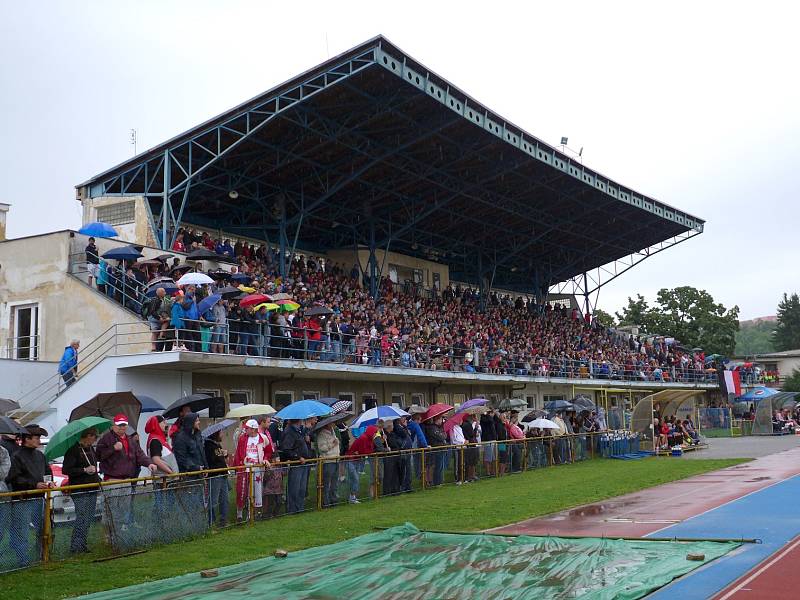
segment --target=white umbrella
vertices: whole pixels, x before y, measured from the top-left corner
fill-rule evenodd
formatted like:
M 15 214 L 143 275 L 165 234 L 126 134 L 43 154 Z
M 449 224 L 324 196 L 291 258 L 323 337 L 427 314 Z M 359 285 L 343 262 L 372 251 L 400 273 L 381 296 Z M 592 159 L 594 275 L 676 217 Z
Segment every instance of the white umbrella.
M 539 418 L 530 422 L 528 425 L 529 428 L 546 429 L 559 429 L 559 425 L 552 421 L 548 419 L 543 418 Z
M 214 283 L 214 280 L 205 274 L 197 272 L 190 272 L 183 275 L 176 283 L 178 286 L 189 285 L 202 285 Z
M 409 413 L 401 409 L 388 405 L 382 405 L 368 410 L 358 417 L 351 426 L 353 429 L 376 423 L 378 419 L 388 420 L 392 420 L 400 418 L 404 416 L 409 416 Z
M 272 415 L 276 413 L 276 411 L 270 404 L 248 404 L 229 410 L 225 416 L 225 418 L 239 418 L 263 415 Z

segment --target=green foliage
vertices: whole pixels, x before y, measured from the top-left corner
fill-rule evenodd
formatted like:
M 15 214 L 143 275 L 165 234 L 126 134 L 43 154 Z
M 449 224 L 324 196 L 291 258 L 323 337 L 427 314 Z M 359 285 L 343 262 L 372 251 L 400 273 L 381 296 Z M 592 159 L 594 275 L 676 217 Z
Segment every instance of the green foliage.
M 768 321 L 757 321 L 757 322 L 745 324 L 740 324 L 740 328 L 736 335 L 736 341 L 735 352 L 737 356 L 746 356 L 756 354 L 767 353 L 775 351 L 772 339 L 772 334 L 776 323 Z
M 386 498 L 357 505 L 346 505 L 318 512 L 314 511 L 217 531 L 194 540 L 155 547 L 144 553 L 96 562 L 96 556 L 89 555 L 0 575 L 2 597 L 17 600 L 59 599 L 224 566 L 271 555 L 278 548 L 292 551 L 335 542 L 374 531 L 374 527 L 391 527 L 411 520 L 418 528 L 457 531 L 478 531 L 637 491 L 649 487 L 742 463 L 749 459 L 668 460 L 650 458 L 640 461 L 592 460 L 575 464 L 528 471 L 522 474 L 487 480 L 460 487 L 452 486 Z
M 777 309 L 777 321 L 772 339 L 774 345 L 775 351 L 782 351 L 800 349 L 800 299 L 797 293 L 793 293 L 789 297 L 785 292 L 782 299 L 779 303 Z
M 638 294 L 636 300 L 629 298 L 627 307 L 623 308 L 622 314 L 617 313 L 620 324 L 639 325 L 643 333 L 662 335 L 675 338 L 687 347 L 702 347 L 707 354 L 716 353 L 732 356 L 735 346 L 735 335 L 739 327 L 738 319 L 739 309 L 737 305 L 728 310 L 721 304 L 716 302 L 708 292 L 687 286 L 671 289 L 662 288 L 657 294 L 655 306 L 650 307 L 644 297 Z
M 610 314 L 606 312 L 601 309 L 595 308 L 593 312 L 595 320 L 605 327 L 613 327 L 615 323 L 614 317 Z
M 792 392 L 800 392 L 800 371 L 796 367 L 789 376 L 784 379 L 782 384 L 781 391 Z

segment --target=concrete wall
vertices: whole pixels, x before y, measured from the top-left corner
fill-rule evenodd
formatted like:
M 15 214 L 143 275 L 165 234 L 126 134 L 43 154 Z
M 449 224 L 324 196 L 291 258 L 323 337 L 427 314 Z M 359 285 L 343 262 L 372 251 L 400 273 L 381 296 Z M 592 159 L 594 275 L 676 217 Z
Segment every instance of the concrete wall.
M 87 198 L 82 200 L 83 216 L 83 224 L 99 220 L 97 216 L 97 208 L 123 203 L 134 202 L 134 221 L 129 223 L 114 226 L 118 233 L 118 239 L 142 245 L 155 246 L 156 242 L 150 224 L 144 197 L 140 196 L 127 196 L 125 197 L 107 197 Z
M 0 397 L 7 398 L 19 401 L 22 396 L 33 386 L 53 376 L 57 371 L 57 363 L 46 361 L 36 361 L 0 359 Z
M 112 301 L 68 275 L 69 254 L 74 244 L 80 243 L 67 231 L 0 242 L 0 342 L 3 348 L 7 347 L 9 337 L 17 335 L 13 328 L 13 307 L 20 305 L 37 303 L 39 307 L 40 360 L 58 361 L 72 338 L 80 339 L 84 347 L 113 324 L 136 322 L 137 318 Z M 142 321 L 139 327 L 132 327 L 136 331 L 146 331 L 146 325 Z

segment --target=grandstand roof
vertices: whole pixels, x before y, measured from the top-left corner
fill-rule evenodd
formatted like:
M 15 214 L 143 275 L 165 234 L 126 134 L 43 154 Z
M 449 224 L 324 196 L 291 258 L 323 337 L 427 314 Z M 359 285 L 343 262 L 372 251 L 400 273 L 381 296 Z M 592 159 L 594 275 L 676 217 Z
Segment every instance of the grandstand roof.
M 78 185 L 80 198 L 121 195 L 147 196 L 158 240 L 171 245 L 164 231 L 172 231 L 174 222 L 185 222 L 277 242 L 282 221 L 289 243 L 311 252 L 367 244 L 448 264 L 452 278 L 477 282 L 478 264 L 496 287 L 525 290 L 550 285 L 627 257 L 642 258 L 703 231 L 703 220 L 634 191 L 594 171 L 510 123 L 397 48 L 380 35 L 216 117 Z

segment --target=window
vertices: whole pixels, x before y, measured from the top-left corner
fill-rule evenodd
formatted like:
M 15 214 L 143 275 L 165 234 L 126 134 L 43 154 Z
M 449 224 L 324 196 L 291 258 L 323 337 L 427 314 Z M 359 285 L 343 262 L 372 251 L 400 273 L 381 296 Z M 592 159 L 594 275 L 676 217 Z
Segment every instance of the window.
M 442 403 L 449 404 L 449 395 L 450 394 L 437 392 L 436 397 L 436 402 L 438 403 Z
M 125 202 L 120 202 L 106 206 L 97 207 L 97 221 L 105 222 L 111 225 L 120 225 L 135 222 L 135 201 L 127 201 Z
M 338 399 L 341 401 L 349 401 L 354 404 L 355 402 L 355 394 L 352 392 L 340 392 L 338 395 Z
M 320 394 L 320 392 L 316 391 L 303 391 L 302 394 L 302 399 L 307 400 L 319 400 Z
M 551 395 L 545 394 L 543 397 L 545 403 L 556 401 L 564 401 L 566 396 L 562 395 Z
M 494 393 L 488 395 L 489 403 L 490 404 L 494 406 L 498 406 L 500 401 L 500 394 Z
M 405 404 L 405 394 L 401 393 L 391 393 L 391 404 L 396 407 L 403 407 Z
M 276 391 L 274 394 L 274 402 L 273 407 L 278 411 L 287 406 L 293 402 L 293 392 L 289 391 Z
M 362 411 L 368 410 L 377 406 L 377 397 L 375 393 L 366 393 L 362 395 Z
M 194 388 L 194 393 L 202 394 L 206 394 L 212 397 L 217 398 L 221 396 L 219 389 L 199 388 Z M 216 415 L 211 415 L 209 409 L 207 408 L 201 410 L 197 413 L 200 417 L 205 418 L 211 418 Z M 224 406 L 220 406 L 216 408 L 224 413 Z
M 13 337 L 8 340 L 9 345 L 7 357 L 19 360 L 38 360 L 40 343 L 39 336 L 39 304 L 14 305 L 12 319 Z
M 230 390 L 228 397 L 229 399 L 229 410 L 251 403 L 252 397 L 252 390 Z
M 466 400 L 466 395 L 464 394 L 453 394 L 453 401 L 454 405 L 458 405 L 463 404 Z
M 420 406 L 427 406 L 424 393 L 415 393 L 411 395 L 411 403 Z
M 413 283 L 420 285 L 424 285 L 424 274 L 422 269 L 413 269 Z
M 537 395 L 535 394 L 529 394 L 531 395 L 526 395 L 525 398 L 528 408 L 532 408 L 531 409 L 535 408 L 536 401 Z

